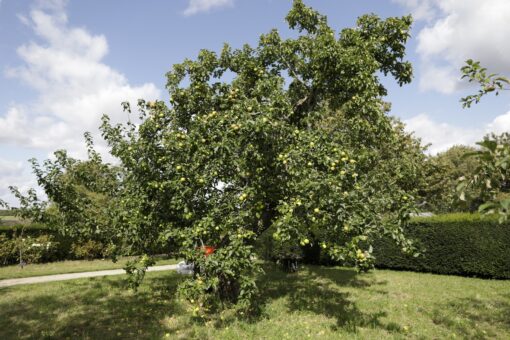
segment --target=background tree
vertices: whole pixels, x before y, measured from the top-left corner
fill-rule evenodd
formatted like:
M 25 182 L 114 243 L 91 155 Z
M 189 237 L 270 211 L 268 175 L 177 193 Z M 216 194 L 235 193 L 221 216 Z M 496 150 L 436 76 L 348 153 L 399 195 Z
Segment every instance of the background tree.
M 478 211 L 486 213 L 496 213 L 500 215 L 500 221 L 506 220 L 510 212 L 510 168 L 510 134 L 504 133 L 500 135 L 491 134 L 485 137 L 483 141 L 477 143 L 481 148 L 469 155 L 478 161 L 479 165 L 472 174 L 469 174 L 460 179 L 457 190 L 460 194 L 460 199 L 465 200 L 474 197 L 483 204 L 479 204 Z M 473 192 L 477 194 L 474 196 L 469 195 Z
M 120 191 L 121 173 L 119 168 L 103 163 L 101 156 L 94 149 L 90 134 L 86 133 L 85 137 L 88 151 L 88 160 L 78 160 L 68 156 L 65 150 L 55 151 L 53 160 L 47 160 L 41 165 L 34 159 L 30 160 L 37 181 L 47 196 L 47 201 L 41 201 L 34 190 L 29 191 L 28 195 L 23 195 L 16 187 L 10 187 L 13 194 L 18 198 L 20 207 L 16 212 L 22 218 L 31 222 L 40 222 L 58 230 L 62 234 L 77 239 L 95 240 L 111 245 L 110 250 L 114 256 L 116 245 L 121 245 L 122 241 L 112 227 L 115 216 L 116 197 Z
M 480 189 L 474 188 L 470 188 L 465 196 L 464 200 L 461 200 L 456 190 L 460 179 L 464 177 L 469 177 L 474 175 L 478 169 L 479 165 L 479 161 L 473 157 L 468 156 L 477 150 L 473 147 L 461 145 L 456 145 L 445 151 L 429 157 L 424 165 L 426 169 L 425 182 L 419 194 L 422 201 L 421 210 L 439 213 L 467 211 L 475 211 L 482 202 Z

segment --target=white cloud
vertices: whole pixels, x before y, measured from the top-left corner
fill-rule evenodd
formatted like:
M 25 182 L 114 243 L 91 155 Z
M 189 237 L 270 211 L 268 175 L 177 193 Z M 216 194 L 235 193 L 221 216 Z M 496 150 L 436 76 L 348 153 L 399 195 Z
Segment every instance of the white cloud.
M 184 10 L 183 14 L 188 16 L 196 14 L 202 12 L 206 12 L 214 8 L 233 6 L 233 0 L 189 0 L 188 7 Z
M 455 70 L 449 66 L 438 66 L 433 63 L 423 63 L 421 69 L 421 73 L 420 77 L 419 82 L 420 89 L 426 91 L 430 90 L 448 94 L 456 91 L 460 86 L 460 79 L 459 72 Z
M 510 111 L 506 113 L 498 116 L 491 122 L 492 123 L 487 124 L 486 131 L 488 133 L 493 132 L 497 134 L 501 134 L 505 132 L 509 132 L 510 130 Z
M 416 20 L 426 20 L 428 21 L 433 19 L 436 15 L 436 11 L 433 5 L 433 0 L 393 0 L 393 2 L 397 3 L 405 7 L 412 12 L 413 18 Z
M 403 121 L 406 125 L 406 130 L 410 132 L 414 132 L 416 136 L 421 138 L 424 144 L 432 144 L 428 150 L 429 153 L 434 154 L 446 150 L 452 146 L 460 144 L 467 145 L 472 145 L 483 137 L 483 130 L 464 128 L 445 123 L 437 122 L 432 119 L 426 114 L 421 114 Z
M 108 52 L 108 44 L 105 36 L 93 34 L 83 28 L 70 27 L 65 8 L 67 1 L 57 0 L 39 0 L 27 16 L 18 16 L 22 22 L 32 29 L 38 39 L 24 44 L 18 48 L 17 52 L 22 62 L 19 66 L 7 70 L 7 76 L 21 81 L 37 93 L 36 97 L 29 102 L 12 104 L 2 116 L 0 112 L 0 145 L 25 150 L 28 158 L 37 153 L 51 153 L 57 149 L 67 149 L 72 156 L 83 158 L 86 154 L 83 132 L 89 131 L 94 135 L 97 148 L 104 153 L 106 147 L 99 134 L 100 117 L 104 114 L 109 114 L 114 123 L 127 121 L 127 114 L 122 111 L 120 103 L 129 100 L 134 106 L 139 98 L 150 100 L 160 98 L 161 92 L 152 82 L 137 86 L 131 85 L 125 76 L 102 61 Z M 0 198 L 13 200 L 7 191 L 7 185 L 15 185 L 25 190 L 36 185 L 28 164 L 9 161 L 8 159 L 0 159 Z
M 108 44 L 104 35 L 94 35 L 82 28 L 69 27 L 67 15 L 64 10 L 66 1 L 40 1 L 42 5 L 33 9 L 24 20 L 42 42 L 29 42 L 19 47 L 17 52 L 24 64 L 7 70 L 7 76 L 18 79 L 38 92 L 37 100 L 29 103 L 12 105 L 4 116 L 0 116 L 0 124 L 9 128 L 0 130 L 0 142 L 52 151 L 58 148 L 65 148 L 73 155 L 84 155 L 83 132 L 90 131 L 97 136 L 102 114 L 109 114 L 114 122 L 126 121 L 127 115 L 122 112 L 120 104 L 124 100 L 135 104 L 138 98 L 155 99 L 160 97 L 160 92 L 154 84 L 149 83 L 138 86 L 130 85 L 125 76 L 101 61 L 108 52 Z
M 482 140 L 485 135 L 493 133 L 499 134 L 510 131 L 510 110 L 507 113 L 497 116 L 489 123 L 477 128 L 469 128 L 461 127 L 446 123 L 436 121 L 427 114 L 423 113 L 403 121 L 406 125 L 407 132 L 414 132 L 415 136 L 421 138 L 424 145 L 431 144 L 427 153 L 434 154 L 444 151 L 452 146 L 461 144 L 464 145 L 475 145 L 476 142 Z
M 433 90 L 443 93 L 450 93 L 462 87 L 460 80 L 460 68 L 467 59 L 480 60 L 482 64 L 496 72 L 510 73 L 510 46 L 507 42 L 510 35 L 510 27 L 507 23 L 510 13 L 510 0 L 427 0 L 423 1 L 413 0 L 394 0 L 410 9 L 412 13 L 416 15 L 416 20 L 427 20 L 426 24 L 419 32 L 417 36 L 418 42 L 417 51 L 421 58 L 424 78 L 420 81 L 421 89 L 426 90 Z M 434 86 L 429 85 L 430 73 L 440 74 L 441 82 Z
M 34 177 L 31 174 L 26 165 L 21 162 L 15 162 L 0 158 L 0 199 L 14 206 L 17 205 L 7 186 L 13 185 L 17 185 L 20 190 L 26 191 L 30 188 L 35 187 L 37 184 Z

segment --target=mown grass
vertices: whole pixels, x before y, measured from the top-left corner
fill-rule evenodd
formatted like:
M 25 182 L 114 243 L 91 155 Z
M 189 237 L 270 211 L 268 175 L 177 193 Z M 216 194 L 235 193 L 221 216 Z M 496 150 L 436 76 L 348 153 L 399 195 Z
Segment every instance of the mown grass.
M 20 223 L 20 219 L 19 219 L 15 216 L 9 216 L 11 215 L 5 216 L 1 216 L 0 214 L 0 228 L 3 229 L 8 229 Z
M 0 338 L 117 339 L 155 339 L 159 338 L 188 339 L 196 338 L 205 339 L 295 339 L 312 338 L 335 339 L 341 338 L 360 339 L 408 339 L 451 338 L 510 339 L 510 281 L 500 281 L 382 270 L 366 274 L 358 274 L 350 269 L 307 266 L 297 274 L 284 274 L 268 264 L 265 276 L 260 279 L 262 314 L 251 320 L 238 319 L 227 313 L 206 320 L 194 318 L 185 303 L 175 298 L 175 289 L 182 276 L 174 272 L 149 273 L 139 292 L 135 293 L 126 289 L 124 280 L 120 277 L 95 278 L 44 284 L 12 287 L 0 290 Z
M 123 268 L 130 257 L 122 257 L 115 263 L 108 259 L 88 260 L 83 260 L 63 261 L 41 264 L 30 264 L 22 268 L 18 265 L 13 265 L 2 267 L 0 267 L 0 280 L 6 279 L 58 274 L 73 273 Z M 173 259 L 158 258 L 156 261 L 156 265 L 176 264 L 179 261 Z

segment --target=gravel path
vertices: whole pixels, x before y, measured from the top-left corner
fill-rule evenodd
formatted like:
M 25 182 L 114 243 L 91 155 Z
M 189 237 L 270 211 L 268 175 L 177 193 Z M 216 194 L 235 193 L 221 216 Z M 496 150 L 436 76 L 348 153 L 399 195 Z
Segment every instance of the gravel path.
M 125 274 L 125 270 L 121 269 L 116 269 L 114 270 L 107 270 L 88 272 L 73 273 L 52 275 L 31 277 L 11 279 L 0 280 L 0 288 L 5 287 L 16 286 L 14 285 L 31 284 L 58 281 L 69 280 L 81 278 L 86 278 L 95 277 L 116 275 L 120 275 Z M 176 270 L 178 267 L 177 263 L 173 265 L 165 265 L 150 267 L 147 271 L 157 271 Z

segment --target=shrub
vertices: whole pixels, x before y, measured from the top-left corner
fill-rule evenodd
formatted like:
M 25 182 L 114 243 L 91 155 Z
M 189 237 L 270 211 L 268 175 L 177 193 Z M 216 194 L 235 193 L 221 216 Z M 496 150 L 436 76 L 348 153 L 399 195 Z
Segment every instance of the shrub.
M 98 258 L 104 257 L 104 253 L 107 249 L 101 242 L 93 240 L 87 240 L 81 242 L 73 243 L 72 248 L 71 246 L 71 251 L 73 255 L 76 259 L 83 259 L 90 260 Z
M 34 263 L 49 262 L 57 260 L 57 255 L 59 247 L 59 243 L 55 241 L 53 235 L 41 235 L 37 237 L 30 237 L 19 239 L 19 237 L 17 241 L 18 247 L 22 247 L 23 260 L 27 263 Z
M 114 255 L 131 255 L 122 245 L 106 244 L 98 240 L 79 240 L 68 236 L 64 236 L 54 229 L 41 224 L 32 224 L 24 226 L 19 225 L 11 226 L 4 226 L 0 227 L 0 265 L 7 265 L 19 262 L 19 247 L 22 246 L 24 255 L 23 260 L 28 263 L 44 262 L 74 259 L 91 259 L 111 256 Z M 43 253 L 37 252 L 38 246 L 34 246 L 30 247 L 31 244 L 47 244 L 51 242 L 49 248 L 45 249 Z M 26 241 L 20 241 L 20 234 Z
M 0 265 L 6 265 L 15 262 L 16 258 L 16 247 L 15 242 L 14 242 L 9 238 L 3 234 L 0 234 Z
M 483 216 L 477 214 L 457 213 L 424 218 L 415 218 L 406 229 L 408 237 L 416 239 L 423 249 L 423 255 L 418 257 L 402 255 L 399 249 L 392 244 L 391 240 L 382 238 L 374 247 L 377 267 L 425 272 L 494 278 L 510 278 L 510 253 L 507 249 L 510 245 L 510 223 L 502 224 L 498 223 L 497 217 Z
M 0 265 L 6 265 L 19 263 L 20 259 L 20 252 L 22 261 L 28 264 L 54 261 L 58 259 L 59 243 L 55 241 L 53 235 L 41 235 L 36 237 L 28 236 L 25 237 L 17 236 L 10 238 L 3 234 L 0 234 Z

